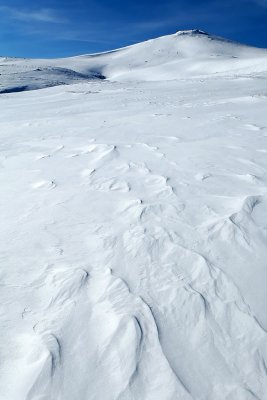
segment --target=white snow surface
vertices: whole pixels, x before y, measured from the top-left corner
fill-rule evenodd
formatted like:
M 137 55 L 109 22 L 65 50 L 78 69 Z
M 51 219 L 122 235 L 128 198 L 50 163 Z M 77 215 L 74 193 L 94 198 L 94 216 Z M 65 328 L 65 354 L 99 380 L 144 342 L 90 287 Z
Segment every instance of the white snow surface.
M 267 396 L 267 308 L 267 51 L 237 44 L 196 31 L 184 31 L 107 53 L 52 60 L 36 60 L 1 58 L 0 178 L 1 252 L 0 289 L 0 400 L 265 400 Z

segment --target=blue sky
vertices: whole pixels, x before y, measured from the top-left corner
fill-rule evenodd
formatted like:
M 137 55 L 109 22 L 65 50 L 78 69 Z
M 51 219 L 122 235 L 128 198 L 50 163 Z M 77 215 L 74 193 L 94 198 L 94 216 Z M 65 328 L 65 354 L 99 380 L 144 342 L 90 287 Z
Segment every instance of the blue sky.
M 162 35 L 173 33 L 178 30 L 199 28 L 208 32 L 245 43 L 262 47 L 267 47 L 267 0 L 164 0 L 137 0 L 133 1 L 113 0 L 37 0 L 33 1 L 19 0 L 0 0 L 0 55 L 27 57 L 58 57 L 109 50 Z

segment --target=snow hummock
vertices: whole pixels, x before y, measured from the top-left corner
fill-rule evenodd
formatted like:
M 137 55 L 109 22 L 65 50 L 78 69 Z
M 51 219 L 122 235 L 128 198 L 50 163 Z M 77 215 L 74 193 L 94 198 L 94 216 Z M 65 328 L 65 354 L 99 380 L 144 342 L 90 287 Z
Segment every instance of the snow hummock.
M 1 58 L 0 183 L 1 249 L 0 332 L 0 400 L 265 400 L 267 395 L 266 367 L 267 363 L 266 266 L 267 244 L 267 51 L 237 44 L 195 30 L 159 38 L 111 52 L 53 60 L 38 60 Z

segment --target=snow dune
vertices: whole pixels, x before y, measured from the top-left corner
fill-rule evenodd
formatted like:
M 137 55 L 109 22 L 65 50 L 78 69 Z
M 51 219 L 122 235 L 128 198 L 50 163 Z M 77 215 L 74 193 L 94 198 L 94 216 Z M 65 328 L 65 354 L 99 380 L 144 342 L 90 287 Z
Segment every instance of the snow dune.
M 265 400 L 267 395 L 267 333 L 266 295 L 267 273 L 267 94 L 266 88 L 267 51 L 237 44 L 196 31 L 185 31 L 103 54 L 88 55 L 59 60 L 37 60 L 1 59 L 0 180 L 1 187 L 0 206 L 1 289 L 0 296 L 0 400 Z

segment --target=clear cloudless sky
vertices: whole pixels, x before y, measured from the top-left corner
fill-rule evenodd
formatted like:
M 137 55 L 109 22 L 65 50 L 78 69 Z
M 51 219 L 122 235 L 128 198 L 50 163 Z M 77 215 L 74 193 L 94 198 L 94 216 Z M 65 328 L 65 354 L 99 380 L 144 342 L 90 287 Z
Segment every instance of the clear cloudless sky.
M 155 37 L 173 33 L 179 30 L 193 29 L 197 28 L 210 33 L 248 44 L 267 48 L 267 0 L 137 0 L 132 1 L 122 0 L 20 0 L 0 0 L 0 56 L 35 57 L 59 57 L 104 51 L 128 45 Z

